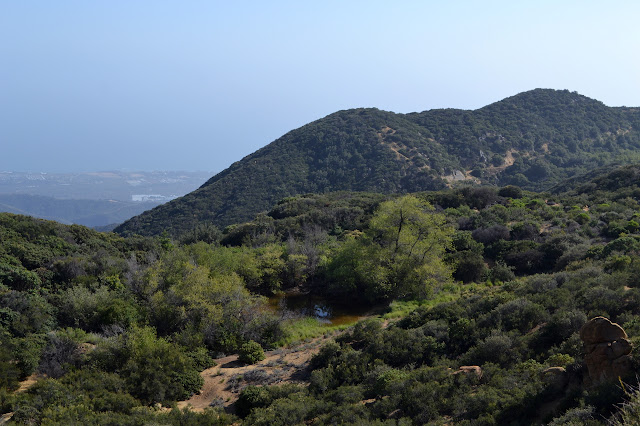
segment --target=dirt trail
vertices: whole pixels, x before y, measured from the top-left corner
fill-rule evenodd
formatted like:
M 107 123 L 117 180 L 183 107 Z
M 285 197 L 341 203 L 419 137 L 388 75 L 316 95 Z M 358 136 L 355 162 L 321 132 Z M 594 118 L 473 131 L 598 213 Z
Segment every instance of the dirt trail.
M 36 383 L 40 380 L 46 378 L 46 375 L 34 373 L 26 378 L 25 380 L 21 381 L 19 387 L 15 392 L 15 393 L 19 393 L 24 392 L 30 388 Z
M 201 411 L 210 406 L 221 406 L 232 410 L 232 405 L 238 398 L 240 392 L 246 385 L 265 385 L 289 383 L 304 383 L 307 377 L 307 366 L 310 359 L 330 337 L 323 337 L 286 349 L 279 349 L 265 352 L 265 360 L 253 365 L 246 365 L 238 361 L 238 355 L 228 356 L 214 360 L 217 365 L 200 373 L 205 382 L 199 394 L 194 395 L 189 399 L 178 403 L 179 408 L 190 406 L 195 411 Z
M 253 365 L 246 365 L 238 361 L 238 355 L 233 355 L 215 359 L 216 365 L 200 373 L 204 380 L 204 384 L 199 393 L 194 395 L 186 401 L 181 401 L 177 404 L 180 409 L 190 406 L 193 411 L 201 411 L 211 406 L 223 407 L 230 412 L 234 412 L 233 404 L 237 401 L 240 392 L 246 385 L 267 385 L 291 383 L 302 385 L 308 383 L 308 367 L 309 361 L 327 341 L 331 340 L 344 332 L 337 330 L 307 342 L 298 344 L 288 348 L 282 348 L 265 352 L 265 360 Z M 380 324 L 386 329 L 393 320 L 386 319 Z
M 178 407 L 183 408 L 189 406 L 195 411 L 199 412 L 210 406 L 222 406 L 230 411 L 234 411 L 232 405 L 238 398 L 240 391 L 247 385 L 265 385 L 289 383 L 304 383 L 307 378 L 307 370 L 308 362 L 324 343 L 334 336 L 319 337 L 307 343 L 302 343 L 289 348 L 282 348 L 265 352 L 265 360 L 253 365 L 246 365 L 238 361 L 238 355 L 233 355 L 215 359 L 216 365 L 200 373 L 204 380 L 204 384 L 199 394 L 193 395 L 189 400 L 178 402 Z M 18 393 L 26 391 L 44 376 L 35 374 L 20 383 L 20 387 L 14 392 Z M 11 418 L 13 413 L 0 414 L 0 425 L 7 423 Z
M 26 391 L 41 379 L 45 378 L 47 376 L 40 374 L 32 374 L 24 380 L 19 383 L 19 387 L 14 393 L 18 394 Z M 13 411 L 8 413 L 0 414 L 0 425 L 8 423 L 11 419 L 13 415 Z

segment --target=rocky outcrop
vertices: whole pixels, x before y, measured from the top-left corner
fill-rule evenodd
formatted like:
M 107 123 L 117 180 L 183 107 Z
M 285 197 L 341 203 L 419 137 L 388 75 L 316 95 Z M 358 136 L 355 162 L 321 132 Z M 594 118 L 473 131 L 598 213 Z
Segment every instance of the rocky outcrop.
M 616 380 L 627 375 L 633 371 L 633 361 L 631 355 L 632 346 L 626 333 L 621 326 L 603 317 L 596 317 L 587 322 L 580 330 L 580 337 L 584 344 L 585 356 L 585 361 L 588 371 L 588 377 L 587 384 L 596 385 L 607 381 Z
M 546 369 L 541 372 L 541 377 L 544 383 L 548 385 L 552 389 L 559 391 L 564 389 L 567 385 L 569 381 L 569 377 L 565 368 L 555 366 L 557 367 L 550 367 Z
M 461 366 L 458 371 L 457 371 L 452 374 L 463 374 L 467 376 L 474 376 L 478 378 L 478 379 L 482 378 L 482 371 L 481 367 L 477 366 Z

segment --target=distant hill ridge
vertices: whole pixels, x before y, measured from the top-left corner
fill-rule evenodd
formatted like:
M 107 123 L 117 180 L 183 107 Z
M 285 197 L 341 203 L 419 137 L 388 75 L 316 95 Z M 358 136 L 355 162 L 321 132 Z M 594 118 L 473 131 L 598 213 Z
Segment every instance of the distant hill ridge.
M 215 175 L 197 190 L 127 221 L 115 230 L 120 233 L 150 235 L 168 231 L 176 236 L 202 222 L 223 226 L 249 220 L 284 197 L 304 193 L 319 193 L 344 190 L 389 193 L 428 190 L 463 184 L 511 184 L 533 190 L 547 189 L 562 180 L 614 162 L 624 164 L 640 161 L 640 110 L 636 108 L 609 107 L 600 102 L 567 90 L 534 89 L 475 110 L 439 109 L 407 114 L 398 114 L 371 108 L 340 111 L 292 131 Z
M 158 205 L 158 202 L 139 202 L 112 200 L 54 199 L 56 198 L 36 195 L 16 194 L 0 194 L 0 212 L 7 212 L 17 214 L 26 215 L 49 220 L 54 220 L 64 224 L 78 224 L 90 227 L 97 227 L 109 229 L 110 224 L 117 224 L 133 216 L 141 213 Z

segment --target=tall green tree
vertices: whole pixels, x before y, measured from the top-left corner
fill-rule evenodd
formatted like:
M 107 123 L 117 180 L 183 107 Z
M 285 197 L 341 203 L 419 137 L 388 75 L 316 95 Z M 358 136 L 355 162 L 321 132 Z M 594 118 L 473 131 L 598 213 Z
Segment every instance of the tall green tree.
M 451 245 L 453 230 L 446 222 L 445 216 L 436 212 L 432 205 L 413 196 L 407 195 L 381 204 L 370 223 L 369 233 L 374 243 L 379 247 L 377 260 L 388 272 L 388 277 L 395 288 L 395 295 L 400 297 L 409 296 L 425 297 L 436 284 L 451 280 L 451 271 L 443 261 L 445 249 Z
M 329 280 L 334 280 L 329 289 L 338 292 L 353 292 L 370 301 L 382 300 L 400 297 L 427 297 L 436 285 L 451 280 L 451 270 L 443 261 L 445 249 L 450 246 L 454 230 L 447 224 L 444 215 L 437 213 L 430 204 L 415 197 L 407 195 L 381 204 L 371 220 L 367 232 L 354 236 L 353 240 L 347 242 L 330 263 L 328 269 Z

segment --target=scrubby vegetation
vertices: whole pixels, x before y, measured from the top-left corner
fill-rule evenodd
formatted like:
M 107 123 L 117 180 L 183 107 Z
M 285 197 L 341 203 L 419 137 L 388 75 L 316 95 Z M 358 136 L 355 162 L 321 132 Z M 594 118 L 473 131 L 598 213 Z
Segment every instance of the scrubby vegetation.
M 462 183 L 472 182 L 497 185 L 517 185 L 525 189 L 540 191 L 573 176 L 616 162 L 626 164 L 637 162 L 640 145 L 640 111 L 633 108 L 610 108 L 598 101 L 567 91 L 535 89 L 473 111 L 447 109 L 408 114 L 397 114 L 371 108 L 340 111 L 290 132 L 213 177 L 196 191 L 131 219 L 116 230 L 123 234 L 158 235 L 165 230 L 175 237 L 205 222 L 221 227 L 250 220 L 259 212 L 267 210 L 280 199 L 297 194 L 334 192 L 343 190 L 400 193 L 443 189 L 452 179 L 464 179 Z
M 252 221 L 220 229 L 202 224 L 174 240 L 168 236 L 127 238 L 10 214 L 0 214 L 0 408 L 13 414 L 13 421 L 28 423 L 161 424 L 341 424 L 542 424 L 601 423 L 631 417 L 637 408 L 636 376 L 592 387 L 584 386 L 584 354 L 578 332 L 587 319 L 601 314 L 622 325 L 637 349 L 640 338 L 640 207 L 637 200 L 636 168 L 628 166 L 558 190 L 555 194 L 530 192 L 517 187 L 467 187 L 407 195 L 339 192 L 288 197 Z M 288 385 L 244 386 L 233 415 L 214 407 L 201 414 L 177 409 L 174 404 L 199 390 L 203 382 L 199 372 L 211 366 L 217 354 L 241 353 L 244 363 L 259 362 L 265 350 L 289 340 L 297 319 L 270 308 L 265 297 L 283 291 L 309 293 L 352 305 L 388 307 L 388 314 L 361 321 L 325 344 L 310 362 L 306 386 Z M 35 372 L 47 375 L 25 392 L 14 393 L 20 380 Z
M 212 365 L 212 356 L 219 352 L 237 350 L 243 342 L 253 339 L 268 345 L 280 337 L 280 327 L 274 313 L 268 309 L 263 298 L 250 294 L 232 265 L 223 270 L 225 259 L 204 259 L 216 255 L 203 244 L 178 248 L 165 238 L 122 238 L 112 234 L 102 234 L 80 226 L 67 226 L 20 216 L 0 214 L 0 340 L 0 374 L 3 386 L 3 411 L 15 410 L 14 420 L 21 422 L 45 422 L 66 423 L 70 418 L 79 423 L 109 422 L 138 424 L 153 420 L 159 413 L 138 408 L 158 403 L 169 405 L 198 391 L 203 383 L 199 371 Z M 18 397 L 10 396 L 21 378 L 40 372 L 49 377 Z M 194 421 L 212 425 L 227 417 L 219 413 L 203 415 Z M 169 417 L 176 423 L 187 421 L 194 414 L 176 411 Z M 208 268 L 213 264 L 221 266 L 213 272 Z
M 238 356 L 239 361 L 249 364 L 254 364 L 265 359 L 264 351 L 260 344 L 254 341 L 249 341 L 241 346 L 238 353 L 239 357 Z

